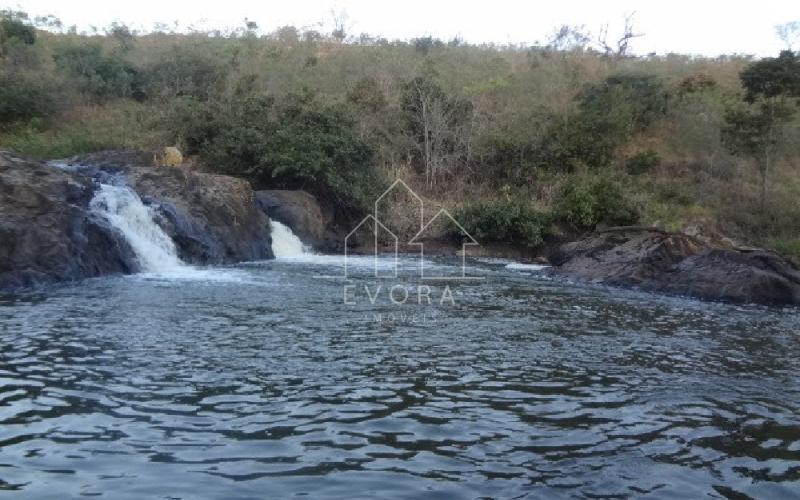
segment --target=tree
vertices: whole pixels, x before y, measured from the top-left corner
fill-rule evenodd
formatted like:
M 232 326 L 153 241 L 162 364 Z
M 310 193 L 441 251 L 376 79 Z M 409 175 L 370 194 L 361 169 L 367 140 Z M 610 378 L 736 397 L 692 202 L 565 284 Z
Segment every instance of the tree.
M 35 30 L 28 22 L 28 16 L 23 12 L 18 12 L 7 10 L 0 10 L 0 58 L 5 58 L 12 44 L 17 43 L 28 45 L 34 45 L 36 38 Z
M 654 76 L 639 74 L 620 74 L 608 77 L 604 82 L 588 86 L 578 97 L 578 112 L 566 117 L 554 116 L 538 150 L 539 163 L 545 166 L 571 170 L 577 167 L 603 167 L 611 162 L 615 148 L 621 145 L 634 135 L 643 130 L 667 111 L 668 95 L 661 81 Z
M 423 167 L 428 187 L 432 187 L 464 157 L 466 143 L 465 126 L 472 112 L 471 104 L 467 101 L 447 96 L 440 86 L 428 77 L 416 77 L 404 86 L 401 98 L 401 108 L 403 112 L 407 129 L 413 137 L 418 149 L 417 156 Z
M 777 151 L 782 142 L 784 127 L 792 118 L 796 111 L 796 98 L 800 97 L 800 57 L 790 51 L 784 51 L 776 58 L 765 58 L 750 65 L 741 72 L 740 79 L 745 90 L 743 107 L 729 110 L 726 114 L 726 124 L 723 130 L 723 142 L 732 153 L 753 158 L 758 169 L 761 179 L 761 188 L 760 203 L 763 212 L 765 207 L 768 177 Z
M 624 24 L 623 31 L 619 38 L 615 41 L 613 45 L 608 40 L 608 25 L 604 25 L 600 28 L 600 32 L 597 41 L 602 51 L 607 56 L 623 57 L 627 55 L 629 47 L 629 43 L 632 39 L 644 36 L 644 34 L 634 32 L 633 18 L 636 12 L 632 12 L 624 17 Z
M 223 173 L 245 177 L 259 186 L 310 189 L 325 196 L 334 195 L 343 206 L 361 210 L 375 199 L 373 189 L 379 187 L 372 164 L 372 149 L 356 135 L 352 118 L 340 107 L 323 104 L 309 91 L 290 95 L 277 102 L 271 96 L 259 95 L 233 96 L 228 99 L 202 102 L 196 99 L 184 98 L 171 126 L 190 152 L 197 153 L 210 165 Z
M 142 82 L 139 70 L 117 55 L 107 54 L 99 44 L 70 44 L 59 48 L 54 57 L 57 67 L 74 78 L 82 90 L 98 98 L 123 97 L 142 97 Z
M 117 42 L 119 49 L 122 53 L 127 53 L 133 48 L 135 41 L 135 33 L 130 30 L 126 25 L 114 21 L 106 31 L 109 36 Z
M 800 21 L 793 21 L 776 26 L 776 32 L 779 38 L 785 43 L 788 50 L 793 50 L 795 45 L 800 41 Z

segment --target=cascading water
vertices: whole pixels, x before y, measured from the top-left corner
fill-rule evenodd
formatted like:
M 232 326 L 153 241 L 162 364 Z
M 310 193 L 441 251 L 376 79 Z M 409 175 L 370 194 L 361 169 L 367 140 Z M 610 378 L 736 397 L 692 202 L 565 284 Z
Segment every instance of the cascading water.
M 292 232 L 290 228 L 279 222 L 272 220 L 270 221 L 272 241 L 272 250 L 276 258 L 289 258 L 302 256 L 308 253 L 308 249 L 296 235 Z
M 174 243 L 155 221 L 152 209 L 146 206 L 139 197 L 130 187 L 110 184 L 101 184 L 90 203 L 90 209 L 103 217 L 120 232 L 130 245 L 137 259 L 141 272 L 161 274 L 173 274 L 182 272 L 190 268 L 179 259 Z

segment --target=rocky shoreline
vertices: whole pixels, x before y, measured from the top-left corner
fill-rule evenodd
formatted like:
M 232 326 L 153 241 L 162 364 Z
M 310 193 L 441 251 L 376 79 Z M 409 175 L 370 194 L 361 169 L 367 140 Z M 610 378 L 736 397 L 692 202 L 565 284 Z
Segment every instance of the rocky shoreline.
M 236 178 L 198 172 L 185 168 L 149 166 L 148 155 L 141 153 L 105 153 L 72 159 L 59 168 L 40 162 L 25 159 L 6 152 L 0 152 L 0 290 L 11 290 L 104 275 L 137 272 L 137 262 L 127 241 L 104 220 L 91 210 L 90 203 L 100 184 L 119 179 L 136 192 L 145 204 L 154 208 L 158 224 L 174 242 L 179 257 L 188 264 L 211 265 L 272 258 L 269 219 L 256 205 L 254 192 L 247 182 Z
M 68 160 L 59 168 L 0 151 L 0 290 L 11 290 L 116 273 L 136 273 L 137 263 L 126 240 L 91 210 L 89 205 L 100 183 L 120 179 L 156 212 L 156 222 L 174 242 L 179 256 L 186 264 L 213 265 L 272 258 L 269 218 L 287 225 L 304 241 L 320 251 L 334 252 L 341 249 L 342 233 L 330 211 L 323 208 L 314 196 L 302 191 L 254 191 L 246 180 L 200 172 L 184 167 L 153 167 L 151 152 L 103 152 Z M 647 226 L 603 229 L 577 240 L 549 247 L 542 256 L 505 245 L 486 245 L 475 255 L 509 257 L 551 263 L 551 274 L 583 281 L 710 300 L 771 305 L 800 305 L 800 270 L 790 261 L 772 252 L 756 249 L 721 248 L 682 233 L 671 233 Z M 441 242 L 441 249 L 452 248 L 445 242 Z M 435 245 L 426 249 L 437 254 Z
M 707 300 L 772 305 L 800 305 L 800 270 L 790 261 L 774 253 L 760 249 L 740 249 L 715 247 L 686 234 L 668 232 L 654 228 L 622 227 L 598 231 L 580 240 L 564 244 L 552 250 L 547 257 L 555 274 L 594 283 L 637 289 L 644 291 L 686 296 Z

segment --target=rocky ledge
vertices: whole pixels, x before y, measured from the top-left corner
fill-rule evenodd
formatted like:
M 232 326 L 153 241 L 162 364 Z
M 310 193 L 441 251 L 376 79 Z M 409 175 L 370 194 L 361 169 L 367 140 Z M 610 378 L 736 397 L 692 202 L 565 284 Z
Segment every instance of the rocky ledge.
M 155 209 L 156 221 L 175 242 L 179 256 L 188 264 L 221 264 L 272 257 L 268 217 L 256 206 L 254 193 L 246 181 L 230 177 L 196 172 L 186 168 L 151 167 L 152 154 L 137 152 L 110 152 L 73 159 L 63 168 L 25 159 L 6 152 L 0 152 L 0 291 L 116 273 L 129 273 L 138 271 L 137 260 L 126 240 L 103 218 L 90 209 L 90 203 L 100 183 L 120 180 L 136 191 L 145 204 Z
M 54 168 L 42 163 L 25 160 L 5 152 L 0 152 L 0 290 L 27 287 L 38 284 L 131 271 L 130 250 L 110 229 L 105 221 L 89 212 L 88 206 L 95 189 L 92 180 L 88 177 Z
M 686 234 L 665 232 L 654 228 L 613 228 L 595 233 L 583 239 L 560 246 L 548 255 L 555 273 L 570 277 L 614 286 L 633 287 L 641 290 L 694 297 L 702 299 L 744 303 L 757 303 L 769 305 L 800 305 L 800 271 L 794 264 L 774 253 L 758 249 L 716 248 Z

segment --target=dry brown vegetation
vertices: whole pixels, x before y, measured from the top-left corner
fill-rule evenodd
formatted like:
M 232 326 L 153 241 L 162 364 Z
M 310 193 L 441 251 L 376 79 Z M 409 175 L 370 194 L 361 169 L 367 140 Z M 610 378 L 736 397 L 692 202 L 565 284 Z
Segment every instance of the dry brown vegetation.
M 678 55 L 634 57 L 604 53 L 582 44 L 528 47 L 480 46 L 426 39 L 398 42 L 365 36 L 346 39 L 287 27 L 263 36 L 244 29 L 231 33 L 154 33 L 134 35 L 118 27 L 98 36 L 37 30 L 35 43 L 10 45 L 0 63 L 0 79 L 20 86 L 35 80 L 41 97 L 50 103 L 42 112 L 6 116 L 0 123 L 0 147 L 47 159 L 107 148 L 152 148 L 175 144 L 202 158 L 225 158 L 218 153 L 242 148 L 230 141 L 210 149 L 207 129 L 200 138 L 190 122 L 250 98 L 269 99 L 277 116 L 286 116 L 287 102 L 301 94 L 304 116 L 348 117 L 354 138 L 370 147 L 369 166 L 378 184 L 401 176 L 434 205 L 452 208 L 509 199 L 542 213 L 556 209 L 569 183 L 588 185 L 601 178 L 613 181 L 644 222 L 675 230 L 698 225 L 705 234 L 724 234 L 746 241 L 769 245 L 786 252 L 800 252 L 800 122 L 796 116 L 786 127 L 778 156 L 768 179 L 769 195 L 764 207 L 759 205 L 759 177 L 751 159 L 732 155 L 720 139 L 727 109 L 743 99 L 739 73 L 754 60 L 743 56 L 707 58 Z M 291 175 L 275 175 L 274 161 L 263 165 L 270 173 L 254 181 L 279 186 L 309 185 L 322 178 L 303 174 L 302 159 L 290 158 Z M 662 99 L 631 110 L 632 95 L 639 99 Z M 624 79 L 618 87 L 635 93 L 613 96 L 615 78 Z

